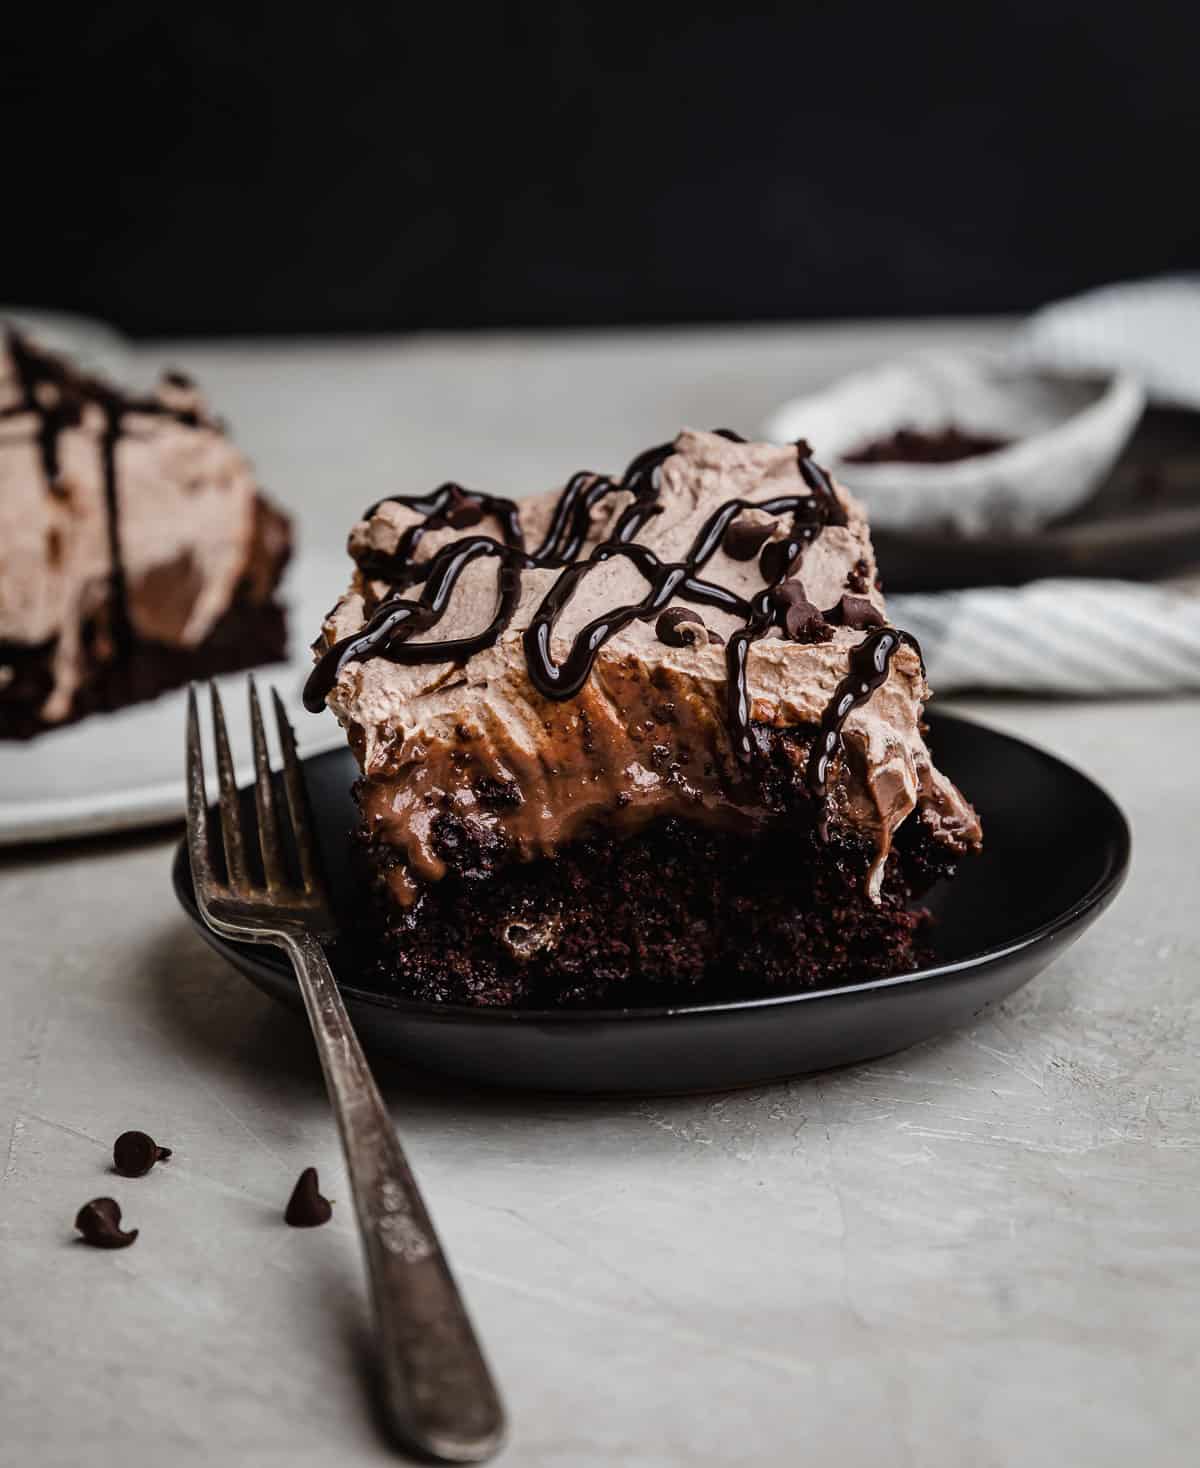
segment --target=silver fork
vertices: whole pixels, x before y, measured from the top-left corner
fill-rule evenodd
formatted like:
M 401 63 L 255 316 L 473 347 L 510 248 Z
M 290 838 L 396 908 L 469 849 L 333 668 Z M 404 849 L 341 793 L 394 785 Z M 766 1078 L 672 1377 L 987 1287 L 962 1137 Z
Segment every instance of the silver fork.
M 480 1462 L 496 1453 L 504 1437 L 504 1416 L 498 1393 L 415 1181 L 342 1002 L 322 944 L 335 930 L 317 855 L 310 809 L 293 733 L 278 694 L 271 690 L 283 759 L 283 785 L 299 863 L 299 882 L 287 873 L 263 719 L 254 682 L 249 682 L 259 852 L 265 882 L 258 884 L 251 872 L 224 715 L 216 685 L 210 685 L 220 797 L 219 812 L 227 878 L 218 877 L 210 848 L 204 766 L 195 686 L 189 689 L 187 745 L 187 827 L 191 868 L 198 906 L 210 928 L 233 939 L 279 946 L 292 958 L 340 1131 L 364 1249 L 380 1348 L 383 1397 L 388 1421 L 404 1445 L 445 1462 Z

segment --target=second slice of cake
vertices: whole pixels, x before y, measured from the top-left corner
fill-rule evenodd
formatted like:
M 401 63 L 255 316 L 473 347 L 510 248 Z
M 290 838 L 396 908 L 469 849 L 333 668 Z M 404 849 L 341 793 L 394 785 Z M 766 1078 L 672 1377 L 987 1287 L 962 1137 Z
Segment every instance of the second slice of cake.
M 927 689 L 918 646 L 888 624 L 863 511 L 816 463 L 806 445 L 748 443 L 727 431 L 689 432 L 636 458 L 620 479 L 581 472 L 559 492 L 514 502 L 446 485 L 423 497 L 388 499 L 370 508 L 349 536 L 355 578 L 325 624 L 306 701 L 331 707 L 346 729 L 363 774 L 357 788 L 376 977 L 416 997 L 489 1004 L 630 1004 L 705 995 L 724 997 L 861 978 L 913 968 L 923 916 L 912 901 L 981 840 L 978 820 L 964 797 L 934 766 L 920 724 Z

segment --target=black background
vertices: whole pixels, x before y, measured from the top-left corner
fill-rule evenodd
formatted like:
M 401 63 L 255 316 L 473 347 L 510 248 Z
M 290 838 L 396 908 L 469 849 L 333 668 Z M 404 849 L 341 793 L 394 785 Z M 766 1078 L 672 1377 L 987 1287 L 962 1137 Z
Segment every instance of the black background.
M 97 313 L 136 333 L 273 332 L 986 312 L 1023 309 L 1094 283 L 1200 263 L 1200 7 L 1191 3 L 1103 8 L 1077 0 L 919 5 L 718 6 L 702 13 L 663 6 L 519 4 L 423 9 L 378 3 L 188 8 L 131 0 L 86 11 L 24 8 L 21 35 L 0 53 L 8 218 L 0 229 L 0 299 Z

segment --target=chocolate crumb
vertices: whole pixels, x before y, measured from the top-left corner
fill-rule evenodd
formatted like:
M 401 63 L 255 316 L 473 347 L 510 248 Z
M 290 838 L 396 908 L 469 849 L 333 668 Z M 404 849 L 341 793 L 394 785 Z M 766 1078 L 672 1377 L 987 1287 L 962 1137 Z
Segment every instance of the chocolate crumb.
M 725 646 L 725 640 L 719 633 L 712 629 L 708 629 L 708 640 L 710 644 L 721 646 Z
M 848 574 L 846 580 L 847 589 L 851 592 L 860 595 L 866 594 L 869 589 L 869 564 L 865 558 L 860 558 Z
M 485 776 L 478 779 L 474 784 L 473 789 L 477 799 L 482 805 L 495 809 L 509 809 L 521 806 L 525 799 L 516 781 L 503 779 L 496 777 Z
M 879 627 L 886 625 L 884 617 L 868 598 L 849 595 L 843 595 L 839 602 L 843 625 L 854 630 L 862 630 Z
M 125 1248 L 132 1244 L 138 1236 L 139 1230 L 124 1231 L 120 1228 L 121 1208 L 115 1200 L 105 1197 L 92 1199 L 80 1209 L 75 1220 L 75 1227 L 81 1234 L 84 1242 L 94 1247 L 109 1249 Z
M 661 642 L 671 647 L 696 646 L 705 639 L 707 629 L 699 613 L 686 608 L 670 608 L 660 615 L 655 625 L 656 634 Z
M 184 390 L 191 390 L 194 386 L 194 382 L 188 375 L 177 369 L 170 369 L 164 373 L 164 381 L 171 386 Z
M 751 561 L 772 533 L 772 526 L 768 524 L 757 524 L 742 515 L 734 519 L 726 530 L 722 542 L 722 548 L 730 558 L 739 561 Z
M 134 1130 L 120 1134 L 113 1145 L 113 1165 L 116 1172 L 124 1177 L 133 1178 L 146 1175 L 157 1162 L 166 1160 L 172 1155 L 171 1149 L 161 1147 L 147 1134 Z
M 284 1214 L 285 1222 L 292 1227 L 314 1227 L 328 1222 L 332 1213 L 332 1205 L 319 1191 L 318 1176 L 316 1168 L 308 1167 L 301 1174 L 296 1184 Z

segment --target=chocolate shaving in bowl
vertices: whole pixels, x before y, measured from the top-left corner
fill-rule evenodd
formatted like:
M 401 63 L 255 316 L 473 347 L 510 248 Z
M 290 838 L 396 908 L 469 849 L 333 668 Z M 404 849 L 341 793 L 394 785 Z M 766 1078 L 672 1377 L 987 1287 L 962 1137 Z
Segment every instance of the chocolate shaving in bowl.
M 841 457 L 843 462 L 854 464 L 887 463 L 891 462 L 904 463 L 944 464 L 992 453 L 1008 446 L 1012 440 L 965 431 L 952 425 L 940 430 L 924 431 L 911 427 L 902 427 L 892 434 L 862 445 Z

